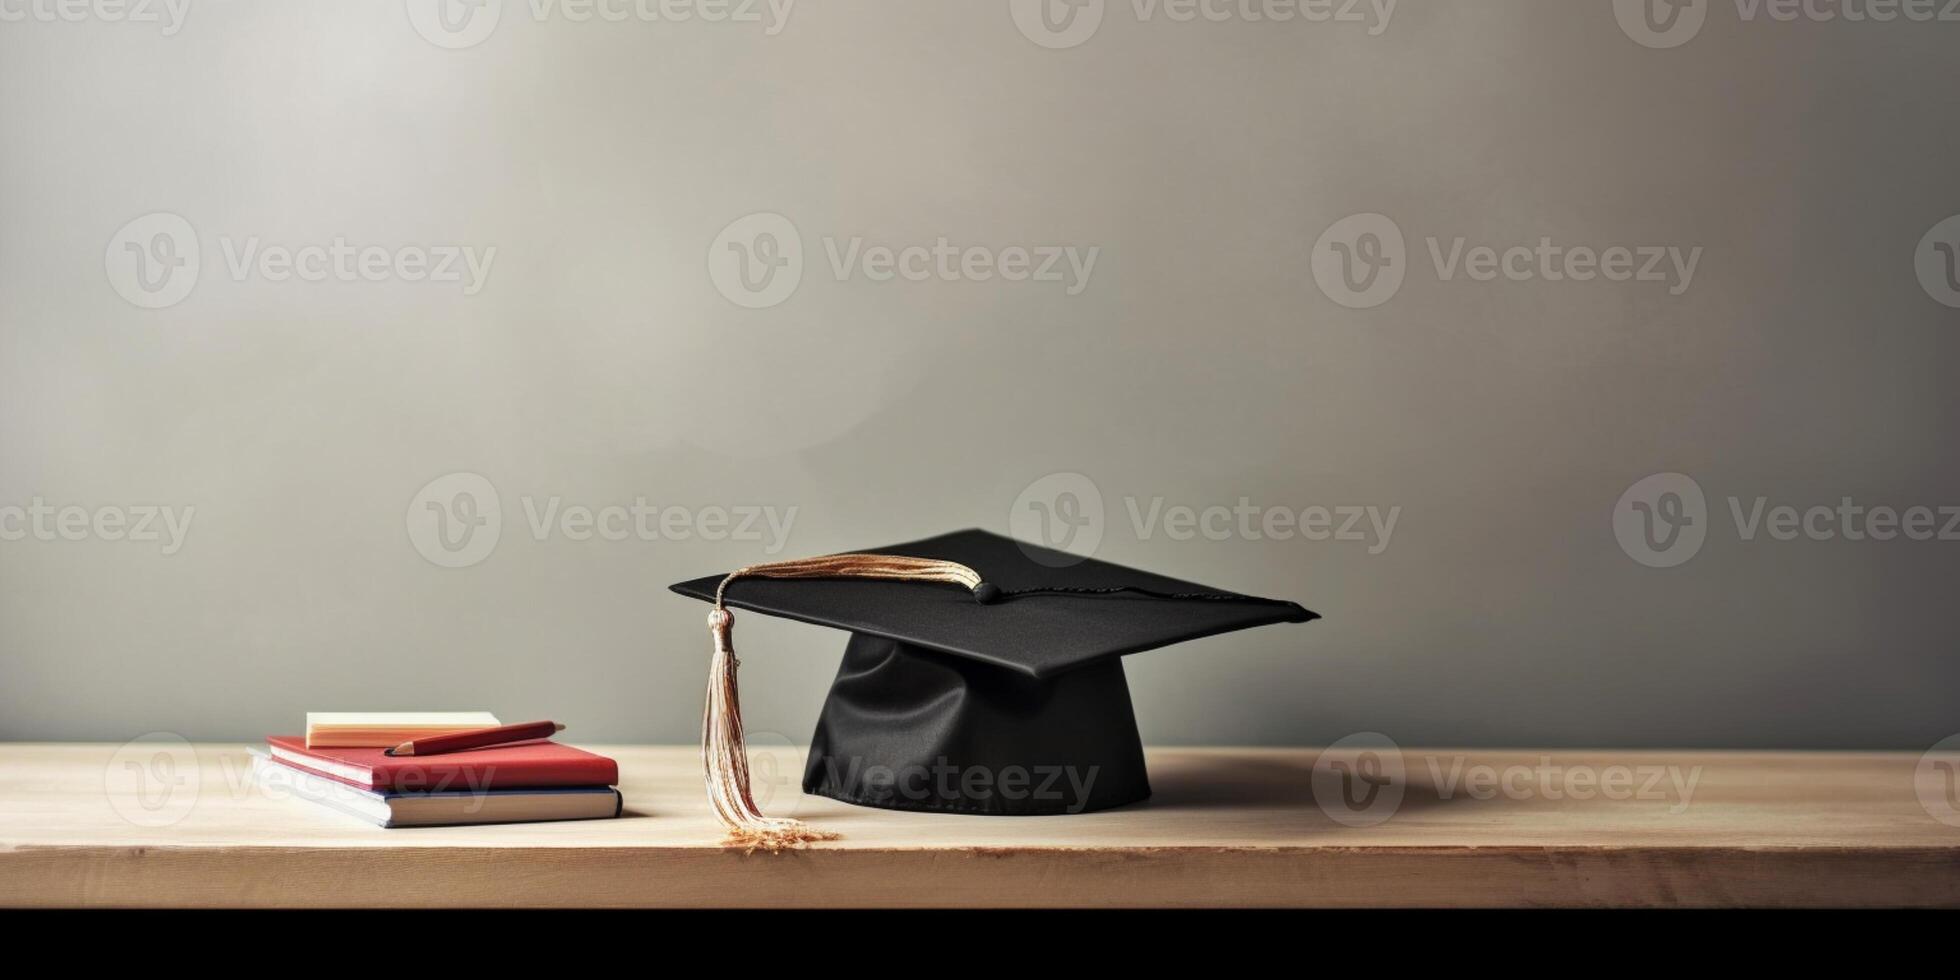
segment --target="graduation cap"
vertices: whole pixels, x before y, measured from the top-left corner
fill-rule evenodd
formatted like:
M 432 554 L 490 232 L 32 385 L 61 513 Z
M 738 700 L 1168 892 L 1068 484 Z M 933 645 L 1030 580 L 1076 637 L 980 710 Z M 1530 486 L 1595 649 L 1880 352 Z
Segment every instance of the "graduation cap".
M 865 552 L 770 563 L 676 584 L 674 592 L 714 603 L 708 622 L 716 644 L 702 732 L 709 796 L 735 844 L 776 849 L 832 837 L 792 819 L 763 817 L 750 795 L 732 642 L 732 607 L 842 629 L 852 634 L 812 739 L 803 791 L 861 805 L 907 810 L 998 815 L 1077 813 L 1133 803 L 1150 795 L 1142 748 L 1120 658 L 1124 655 L 1250 627 L 1319 618 L 1296 603 L 1234 593 L 1035 546 L 983 531 L 971 530 Z

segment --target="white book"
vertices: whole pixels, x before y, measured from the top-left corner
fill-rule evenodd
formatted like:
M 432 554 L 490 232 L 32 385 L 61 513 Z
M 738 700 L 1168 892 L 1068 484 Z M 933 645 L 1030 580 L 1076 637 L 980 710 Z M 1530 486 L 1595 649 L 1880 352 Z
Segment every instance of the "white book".
M 623 800 L 618 791 L 610 787 L 576 787 L 428 792 L 377 792 L 349 785 L 334 779 L 299 770 L 254 751 L 252 777 L 261 792 L 274 797 L 306 800 L 386 828 L 611 818 L 620 815 Z

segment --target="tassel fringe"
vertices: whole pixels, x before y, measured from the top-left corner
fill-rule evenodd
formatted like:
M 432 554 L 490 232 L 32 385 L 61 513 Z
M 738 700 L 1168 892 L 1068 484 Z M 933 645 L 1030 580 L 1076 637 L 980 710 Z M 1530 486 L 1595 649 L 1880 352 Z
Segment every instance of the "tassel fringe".
M 715 647 L 703 724 L 703 753 L 708 796 L 715 813 L 728 830 L 724 845 L 744 847 L 750 854 L 759 849 L 774 852 L 802 847 L 814 841 L 834 839 L 836 835 L 818 831 L 795 819 L 765 817 L 753 800 L 737 679 L 738 662 L 732 647 L 732 614 L 719 606 L 708 614 Z
M 751 566 L 732 573 L 719 584 L 708 622 L 714 645 L 703 723 L 702 746 L 707 794 L 717 817 L 728 830 L 723 845 L 776 853 L 838 838 L 837 834 L 818 830 L 794 818 L 774 818 L 763 815 L 753 799 L 737 681 L 738 662 L 732 646 L 732 615 L 723 605 L 722 598 L 730 582 L 743 577 L 798 578 L 865 578 L 957 584 L 974 591 L 983 583 L 978 574 L 966 566 L 950 562 L 895 556 L 865 555 L 840 555 Z

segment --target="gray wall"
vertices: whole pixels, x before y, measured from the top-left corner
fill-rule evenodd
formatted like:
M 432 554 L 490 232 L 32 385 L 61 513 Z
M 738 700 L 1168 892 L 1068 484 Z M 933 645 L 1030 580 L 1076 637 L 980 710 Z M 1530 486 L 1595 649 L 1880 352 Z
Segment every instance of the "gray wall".
M 759 23 L 538 20 L 525 0 L 447 35 L 421 3 L 195 2 L 182 23 L 0 22 L 0 508 L 0 732 L 5 739 L 120 739 L 155 730 L 225 740 L 295 729 L 305 709 L 452 707 L 567 720 L 580 740 L 692 740 L 707 657 L 702 607 L 664 592 L 670 582 L 759 560 L 882 544 L 972 525 L 1035 534 L 1036 498 L 1076 502 L 1077 548 L 1213 584 L 1299 599 L 1328 617 L 1139 655 L 1128 662 L 1146 738 L 1159 743 L 1319 743 L 1369 729 L 1414 743 L 1923 747 L 1960 729 L 1959 540 L 1745 536 L 1730 505 L 1960 505 L 1960 310 L 1941 263 L 1960 237 L 1960 154 L 1954 23 L 1747 20 L 1732 0 L 1701 4 L 1698 34 L 1654 35 L 1604 2 L 1402 2 L 1386 24 L 1180 20 L 1111 0 L 1092 34 L 1021 29 L 1005 3 L 799 2 L 775 34 Z M 844 637 L 749 616 L 741 627 L 751 727 L 806 738 Z M 1486 282 L 1436 264 L 1429 241 L 1454 245 L 1701 249 L 1692 279 L 1549 281 L 1532 261 Z M 949 244 L 1013 266 L 1016 248 L 1097 250 L 1087 279 L 875 278 L 830 259 L 863 244 Z M 1133 522 L 1161 506 L 1279 508 L 1399 508 L 1392 538 L 1278 540 L 1214 520 L 1211 537 Z M 684 522 L 614 541 L 530 527 L 555 495 L 561 507 L 649 504 Z M 788 536 L 712 534 L 716 508 L 770 508 Z M 339 239 L 361 255 L 283 279 L 277 254 Z M 496 253 L 485 276 L 428 275 L 446 245 Z M 192 517 L 183 538 L 130 532 L 157 505 Z M 486 523 L 456 552 L 433 521 L 470 516 Z M 1391 264 L 1341 264 L 1380 241 Z

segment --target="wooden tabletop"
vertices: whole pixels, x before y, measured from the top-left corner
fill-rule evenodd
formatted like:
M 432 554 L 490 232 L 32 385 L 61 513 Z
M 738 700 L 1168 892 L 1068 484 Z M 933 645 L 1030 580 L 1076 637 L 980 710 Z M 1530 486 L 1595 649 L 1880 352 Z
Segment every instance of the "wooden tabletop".
M 724 850 L 705 806 L 697 750 L 683 747 L 590 747 L 620 760 L 625 817 L 572 823 L 384 830 L 252 782 L 246 748 L 160 739 L 123 746 L 0 744 L 0 905 L 11 906 L 1499 906 L 1960 905 L 1960 760 L 1907 753 L 1560 752 L 1357 748 L 1335 750 L 1163 749 L 1149 753 L 1154 798 L 1119 810 L 1073 816 L 1001 818 L 895 812 L 852 807 L 795 792 L 796 750 L 758 751 L 759 794 L 770 813 L 792 813 L 845 836 L 837 842 L 779 855 Z

